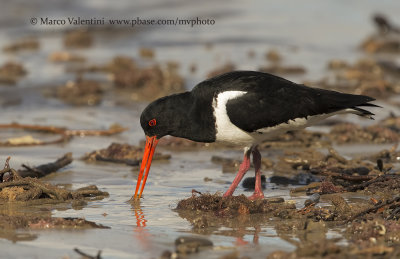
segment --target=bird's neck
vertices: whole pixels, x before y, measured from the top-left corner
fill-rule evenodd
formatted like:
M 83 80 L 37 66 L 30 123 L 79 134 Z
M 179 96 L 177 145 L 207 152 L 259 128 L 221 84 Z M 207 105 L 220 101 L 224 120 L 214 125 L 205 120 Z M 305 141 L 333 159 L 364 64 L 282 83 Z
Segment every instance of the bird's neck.
M 186 92 L 176 96 L 179 100 L 180 106 L 175 107 L 174 111 L 173 128 L 170 132 L 170 135 L 177 137 L 184 138 L 198 142 L 210 143 L 215 141 L 215 120 L 212 108 L 211 103 L 206 103 L 193 97 L 190 92 Z

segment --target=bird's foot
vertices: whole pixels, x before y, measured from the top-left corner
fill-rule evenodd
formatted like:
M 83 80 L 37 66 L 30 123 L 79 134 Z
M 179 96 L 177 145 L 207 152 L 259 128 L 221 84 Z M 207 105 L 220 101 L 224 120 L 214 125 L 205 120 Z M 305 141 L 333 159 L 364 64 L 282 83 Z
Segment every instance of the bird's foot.
M 223 196 L 224 198 L 229 197 L 231 197 L 233 193 L 233 191 L 231 191 L 230 189 L 226 191 Z
M 255 200 L 264 199 L 264 194 L 261 192 L 255 192 L 255 193 L 247 198 L 250 200 Z

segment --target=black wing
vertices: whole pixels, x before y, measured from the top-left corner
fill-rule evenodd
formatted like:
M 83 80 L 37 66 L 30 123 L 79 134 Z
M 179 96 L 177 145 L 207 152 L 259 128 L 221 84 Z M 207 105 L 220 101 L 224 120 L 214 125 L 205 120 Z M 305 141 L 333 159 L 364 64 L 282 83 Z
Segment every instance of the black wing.
M 375 99 L 367 96 L 347 94 L 326 90 L 308 87 L 303 85 L 299 85 L 282 78 L 263 73 L 259 73 L 257 80 L 252 80 L 252 85 L 232 87 L 229 87 L 233 89 L 241 89 L 247 92 L 246 94 L 237 98 L 228 101 L 226 105 L 227 113 L 232 123 L 243 130 L 251 132 L 261 128 L 270 127 L 298 118 L 305 118 L 309 116 L 321 114 L 326 114 L 349 108 L 356 110 L 361 115 L 373 115 L 372 113 L 356 106 L 377 106 L 369 103 Z

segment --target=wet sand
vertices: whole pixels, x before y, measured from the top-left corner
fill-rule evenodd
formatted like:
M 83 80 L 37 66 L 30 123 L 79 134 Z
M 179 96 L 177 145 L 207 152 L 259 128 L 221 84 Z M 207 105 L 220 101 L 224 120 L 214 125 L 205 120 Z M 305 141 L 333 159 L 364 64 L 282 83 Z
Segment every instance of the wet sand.
M 173 254 L 189 254 L 190 258 L 220 258 L 229 254 L 231 258 L 264 258 L 272 253 L 277 259 L 292 256 L 327 256 L 348 255 L 395 256 L 399 246 L 396 234 L 398 218 L 389 205 L 361 216 L 349 226 L 340 225 L 335 221 L 354 217 L 347 207 L 364 209 L 394 198 L 394 193 L 342 192 L 327 195 L 323 191 L 347 188 L 333 181 L 335 188 L 326 183 L 318 203 L 305 209 L 304 203 L 313 194 L 309 191 L 293 193 L 294 189 L 302 186 L 297 175 L 318 167 L 311 160 L 327 156 L 330 145 L 346 160 L 364 156 L 364 164 L 350 163 L 343 169 L 366 167 L 371 178 L 379 173 L 376 154 L 383 150 L 390 150 L 398 140 L 399 126 L 388 118 L 390 113 L 399 114 L 396 80 L 398 74 L 386 66 L 372 63 L 360 65 L 359 60 L 371 54 L 359 48 L 361 43 L 377 31 L 370 17 L 377 12 L 385 13 L 395 23 L 400 24 L 396 16 L 400 7 L 394 0 L 383 5 L 373 2 L 356 2 L 345 4 L 311 2 L 298 8 L 290 8 L 284 3 L 267 4 L 261 1 L 246 5 L 240 2 L 199 4 L 177 1 L 170 5 L 161 3 L 113 6 L 105 2 L 94 4 L 48 4 L 46 11 L 33 4 L 19 5 L 10 3 L 1 11 L 0 46 L 6 47 L 32 37 L 39 43 L 23 43 L 0 53 L 0 67 L 11 61 L 22 66 L 6 66 L 0 89 L 1 124 L 17 123 L 63 127 L 70 129 L 106 130 L 116 123 L 130 130 L 111 136 L 75 136 L 61 144 L 0 147 L 0 164 L 11 155 L 10 166 L 19 170 L 22 164 L 34 166 L 54 161 L 67 152 L 72 152 L 74 161 L 57 172 L 41 178 L 43 182 L 60 185 L 72 191 L 91 184 L 110 195 L 101 200 L 90 200 L 85 204 L 53 203 L 25 206 L 4 202 L 0 207 L 5 222 L 29 214 L 49 220 L 11 227 L 2 225 L 0 244 L 4 257 L 79 258 L 74 248 L 93 256 L 100 250 L 102 258 L 156 258 Z M 374 109 L 376 121 L 363 120 L 349 116 L 336 117 L 297 136 L 285 135 L 261 148 L 263 155 L 271 161 L 264 163 L 263 173 L 266 177 L 265 194 L 271 205 L 265 205 L 264 213 L 255 213 L 247 206 L 239 206 L 228 220 L 214 215 L 176 210 L 180 201 L 192 197 L 192 189 L 204 194 L 223 192 L 233 179 L 237 163 L 223 165 L 211 161 L 212 156 L 238 160 L 242 159 L 242 150 L 220 146 L 176 142 L 161 144 L 157 151 L 169 158 L 154 161 L 142 202 L 132 204 L 128 202 L 134 191 L 138 170 L 133 164 L 82 160 L 85 154 L 108 147 L 112 142 L 139 146 L 144 137 L 138 121 L 141 112 L 152 96 L 189 89 L 215 71 L 219 72 L 234 68 L 256 70 L 267 67 L 291 80 L 348 92 L 364 91 L 378 98 L 377 103 L 384 109 Z M 79 28 L 64 26 L 54 27 L 29 25 L 29 17 L 44 17 L 54 13 L 65 18 L 70 12 L 83 17 L 103 16 L 111 18 L 181 16 L 214 17 L 217 23 L 213 26 L 181 27 L 156 26 L 131 28 L 123 27 L 91 27 L 77 46 L 65 41 L 67 32 Z M 77 228 L 52 228 L 49 218 L 80 218 L 108 228 L 81 229 Z M 0 142 L 27 136 L 43 141 L 51 141 L 58 136 L 41 132 L 0 129 Z M 381 74 L 370 73 L 378 68 L 388 83 L 379 84 L 379 89 L 368 87 L 358 88 L 321 80 L 327 75 L 350 85 L 370 75 L 379 82 Z M 383 167 L 389 174 L 398 175 L 397 152 L 383 158 Z M 375 53 L 372 60 L 398 61 L 398 54 Z M 348 65 L 336 70 L 327 68 L 331 60 L 342 60 Z M 241 186 L 234 194 L 248 196 L 253 192 Z M 194 241 L 176 242 L 182 236 L 200 238 Z M 351 122 L 355 125 L 337 127 L 342 122 Z M 272 180 L 278 175 L 283 183 Z M 334 161 L 327 159 L 327 164 L 332 166 Z M 122 57 L 117 64 L 112 60 Z M 358 230 L 362 235 L 351 235 Z

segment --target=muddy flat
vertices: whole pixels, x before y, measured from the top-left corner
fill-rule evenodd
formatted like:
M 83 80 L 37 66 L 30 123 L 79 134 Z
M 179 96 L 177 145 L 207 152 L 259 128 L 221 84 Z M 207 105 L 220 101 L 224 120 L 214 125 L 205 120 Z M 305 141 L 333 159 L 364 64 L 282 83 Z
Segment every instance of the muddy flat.
M 285 3 L 268 3 L 260 1 L 245 4 L 239 1 L 201 4 L 177 1 L 168 5 L 161 1 L 118 5 L 106 2 L 87 3 L 69 2 L 51 3 L 40 0 L 21 4 L 9 2 L 0 11 L 0 105 L 2 109 L 0 120 L 0 245 L 3 258 L 362 258 L 396 258 L 400 256 L 399 224 L 400 212 L 400 152 L 397 144 L 400 137 L 399 73 L 400 41 L 398 12 L 400 4 L 396 1 L 343 4 L 314 1 L 294 9 Z M 351 116 L 337 116 L 301 132 L 290 132 L 261 145 L 264 201 L 249 201 L 246 197 L 253 193 L 254 175 L 252 167 L 232 198 L 224 199 L 222 195 L 232 181 L 243 156 L 242 149 L 225 145 L 197 143 L 180 139 L 167 138 L 160 141 L 141 202 L 129 202 L 134 190 L 144 147 L 144 135 L 139 122 L 141 112 L 151 100 L 166 95 L 192 89 L 197 83 L 211 76 L 235 69 L 266 71 L 311 86 L 373 96 L 382 108 L 373 110 L 376 120 L 365 120 Z M 215 20 L 215 25 L 177 26 L 132 26 L 109 24 L 110 19 L 137 19 L 137 17 L 153 19 L 195 17 Z M 75 18 L 105 20 L 104 24 L 85 26 L 68 23 L 71 16 Z M 44 24 L 45 17 L 66 21 L 64 25 Z

